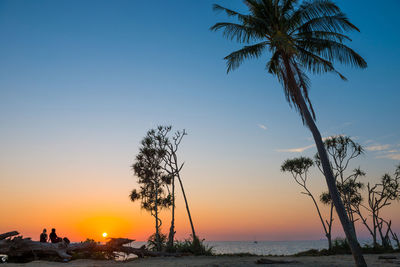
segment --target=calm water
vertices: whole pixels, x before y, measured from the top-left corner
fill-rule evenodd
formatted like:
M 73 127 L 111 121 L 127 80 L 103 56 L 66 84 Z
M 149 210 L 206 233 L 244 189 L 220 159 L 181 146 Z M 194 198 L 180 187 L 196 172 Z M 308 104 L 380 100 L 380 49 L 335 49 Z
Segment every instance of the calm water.
M 213 251 L 215 254 L 236 253 L 249 253 L 261 255 L 266 255 L 270 254 L 277 255 L 288 255 L 307 250 L 312 249 L 319 249 L 328 248 L 327 241 L 323 240 L 316 240 L 312 241 L 258 241 L 256 244 L 252 241 L 205 241 L 205 244 L 213 247 Z M 138 247 L 142 246 L 146 242 L 134 242 L 133 246 Z
M 212 246 L 215 254 L 234 253 L 246 253 L 246 252 L 254 254 L 263 255 L 273 254 L 274 255 L 288 255 L 307 250 L 312 249 L 322 249 L 328 247 L 327 241 L 323 240 L 319 240 L 317 241 L 257 241 L 257 243 L 250 241 L 223 241 L 225 242 L 217 241 L 214 242 L 210 241 L 206 242 L 207 245 Z
M 216 254 L 247 253 L 262 255 L 290 255 L 311 249 L 328 249 L 328 242 L 325 240 L 310 240 L 308 241 L 259 241 L 256 243 L 252 241 L 205 241 L 205 244 L 213 247 L 213 252 Z M 371 243 L 370 240 L 365 239 L 359 239 L 360 244 L 362 245 Z M 145 242 L 134 242 L 132 247 L 139 247 L 145 244 Z

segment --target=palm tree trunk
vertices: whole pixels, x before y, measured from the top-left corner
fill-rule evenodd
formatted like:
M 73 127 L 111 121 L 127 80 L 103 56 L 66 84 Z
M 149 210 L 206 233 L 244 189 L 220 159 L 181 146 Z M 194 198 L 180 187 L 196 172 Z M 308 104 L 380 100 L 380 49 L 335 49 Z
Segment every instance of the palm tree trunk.
M 329 191 L 337 213 L 340 220 L 354 258 L 356 266 L 367 266 L 367 265 L 363 256 L 361 248 L 357 240 L 354 229 L 348 217 L 344 206 L 335 183 L 335 180 L 332 169 L 331 170 L 329 159 L 323 143 L 321 135 L 313 119 L 302 95 L 298 88 L 298 92 L 299 104 L 305 121 L 313 136 L 320 158 Z
M 320 133 L 317 127 L 301 92 L 295 77 L 289 60 L 290 56 L 284 54 L 282 57 L 285 68 L 289 86 L 294 90 L 294 94 L 296 97 L 296 103 L 300 106 L 300 111 L 303 116 L 303 118 L 311 132 L 313 136 L 321 162 L 322 167 L 329 191 L 337 213 L 340 220 L 357 267 L 366 267 L 367 265 L 363 256 L 362 251 L 355 234 L 355 230 L 352 226 L 336 185 L 336 180 L 330 165 L 330 162 Z

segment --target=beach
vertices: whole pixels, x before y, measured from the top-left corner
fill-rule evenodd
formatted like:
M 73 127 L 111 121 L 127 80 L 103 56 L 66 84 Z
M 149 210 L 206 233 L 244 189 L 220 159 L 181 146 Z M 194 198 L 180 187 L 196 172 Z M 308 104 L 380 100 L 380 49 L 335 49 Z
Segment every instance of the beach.
M 120 262 L 100 260 L 77 260 L 66 263 L 41 261 L 36 261 L 22 264 L 10 263 L 4 266 L 17 267 L 37 267 L 41 266 L 48 267 L 58 266 L 95 267 L 122 266 L 120 267 L 139 266 L 153 267 L 157 266 L 170 267 L 176 266 L 199 267 L 214 266 L 212 267 L 223 266 L 259 266 L 263 264 L 256 264 L 256 261 L 262 258 L 278 261 L 289 261 L 293 263 L 279 264 L 266 264 L 269 266 L 302 266 L 306 267 L 317 266 L 354 266 L 354 261 L 351 255 L 335 255 L 333 256 L 301 257 L 283 256 L 285 257 L 271 257 L 251 256 L 247 257 L 231 256 L 202 256 L 172 257 L 147 258 L 141 259 L 137 259 L 127 262 Z M 394 253 L 390 254 L 370 254 L 365 256 L 368 266 L 400 266 L 400 253 Z M 379 259 L 380 256 L 389 256 L 396 257 L 396 259 L 390 260 Z

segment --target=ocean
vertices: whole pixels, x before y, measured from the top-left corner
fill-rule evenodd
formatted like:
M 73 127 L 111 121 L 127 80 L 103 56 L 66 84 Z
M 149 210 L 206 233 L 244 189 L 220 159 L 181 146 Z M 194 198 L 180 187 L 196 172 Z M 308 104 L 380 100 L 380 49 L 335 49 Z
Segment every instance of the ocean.
M 238 253 L 248 253 L 260 255 L 289 255 L 311 249 L 321 249 L 328 248 L 328 242 L 325 240 L 312 240 L 310 241 L 246 241 L 206 241 L 205 243 L 209 246 L 213 247 L 213 251 L 215 254 Z
M 303 241 L 203 241 L 206 245 L 213 248 L 213 254 L 218 254 L 248 253 L 260 255 L 292 255 L 296 253 L 301 252 L 312 249 L 316 249 L 319 250 L 324 249 L 328 249 L 328 244 L 327 240 L 307 240 Z M 136 241 L 130 244 L 130 245 L 134 247 L 139 247 L 146 244 L 146 242 L 140 241 Z M 366 244 L 372 244 L 372 241 L 368 239 L 359 239 L 359 241 L 362 246 Z
M 328 242 L 325 240 L 312 240 L 308 241 L 256 241 L 258 242 L 250 241 L 204 241 L 207 246 L 213 247 L 213 253 L 218 254 L 245 253 L 248 253 L 260 255 L 289 255 L 311 249 L 321 249 L 328 248 Z M 147 243 L 145 242 L 134 242 L 132 247 L 139 247 Z

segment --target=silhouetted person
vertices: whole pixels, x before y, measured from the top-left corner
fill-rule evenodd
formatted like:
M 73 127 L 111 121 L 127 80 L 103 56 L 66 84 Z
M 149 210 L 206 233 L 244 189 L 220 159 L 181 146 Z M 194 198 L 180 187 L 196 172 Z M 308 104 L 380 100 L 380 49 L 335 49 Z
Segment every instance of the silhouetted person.
M 53 228 L 52 231 L 49 236 L 51 241 L 51 243 L 58 243 L 62 241 L 62 239 L 58 237 L 55 231 L 57 230 Z
M 47 242 L 47 230 L 45 229 L 43 229 L 43 231 L 40 235 L 40 242 L 45 242 L 43 243 Z
M 69 245 L 70 244 L 70 240 L 66 237 L 65 237 L 61 240 L 63 240 L 65 244 Z

